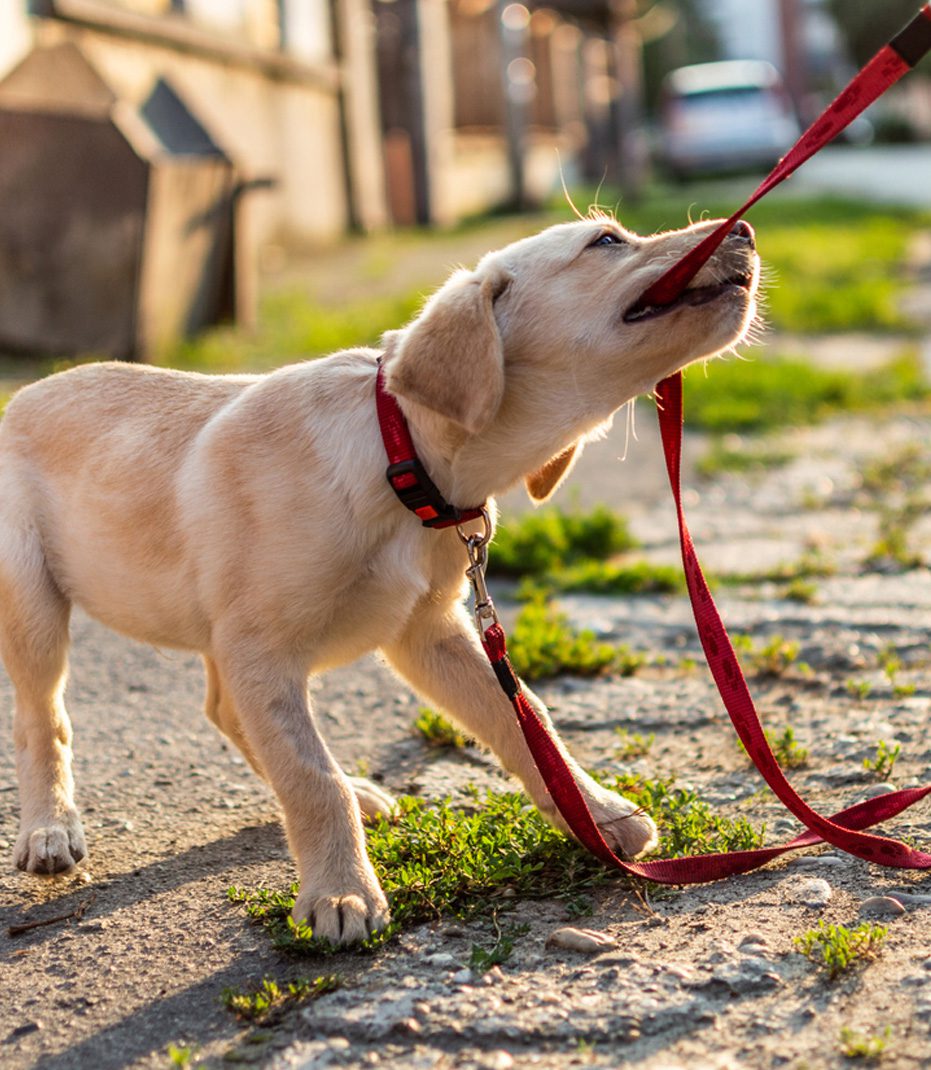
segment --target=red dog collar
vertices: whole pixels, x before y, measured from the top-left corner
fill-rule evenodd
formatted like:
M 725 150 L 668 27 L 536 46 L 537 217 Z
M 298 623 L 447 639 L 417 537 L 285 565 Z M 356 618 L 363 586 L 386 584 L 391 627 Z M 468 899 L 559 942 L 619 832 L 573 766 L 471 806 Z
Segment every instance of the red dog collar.
M 376 403 L 379 425 L 389 464 L 386 473 L 387 480 L 402 504 L 420 518 L 425 527 L 442 528 L 454 526 L 482 517 L 484 506 L 459 508 L 448 503 L 433 482 L 417 456 L 406 420 L 396 400 L 385 388 L 383 365 L 379 362 L 376 379 Z

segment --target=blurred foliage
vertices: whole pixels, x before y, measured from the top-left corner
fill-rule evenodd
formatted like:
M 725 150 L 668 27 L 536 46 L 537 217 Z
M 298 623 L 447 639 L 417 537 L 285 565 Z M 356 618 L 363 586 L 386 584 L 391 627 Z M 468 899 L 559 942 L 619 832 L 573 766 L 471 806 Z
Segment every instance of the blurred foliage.
M 715 431 L 762 431 L 782 426 L 810 424 L 840 411 L 865 411 L 903 402 L 924 400 L 930 396 L 918 353 L 911 350 L 880 368 L 865 373 L 819 368 L 801 360 L 767 356 L 757 351 L 750 367 L 744 362 L 713 361 L 704 376 L 700 367 L 686 374 L 685 411 L 689 424 Z
M 493 573 L 516 576 L 539 576 L 586 560 L 607 558 L 633 548 L 636 543 L 629 531 L 626 519 L 603 505 L 598 505 L 588 512 L 568 511 L 558 508 L 548 508 L 510 520 L 502 521 L 497 525 L 489 568 Z
M 834 17 L 856 64 L 861 67 L 890 39 L 915 16 L 920 6 L 920 0 L 885 0 L 881 3 L 865 3 L 861 0 L 828 0 L 827 9 Z M 931 58 L 925 57 L 917 69 L 931 73 Z

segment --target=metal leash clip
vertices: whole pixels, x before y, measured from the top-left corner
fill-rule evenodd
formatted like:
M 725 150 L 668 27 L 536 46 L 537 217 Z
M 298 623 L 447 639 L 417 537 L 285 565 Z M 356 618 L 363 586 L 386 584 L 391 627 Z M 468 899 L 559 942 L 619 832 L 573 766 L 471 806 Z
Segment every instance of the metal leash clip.
M 483 637 L 489 628 L 498 623 L 498 616 L 485 582 L 485 574 L 488 556 L 487 548 L 491 538 L 492 528 L 490 517 L 487 510 L 482 508 L 483 531 L 480 533 L 466 534 L 461 525 L 457 525 L 457 532 L 467 551 L 470 563 L 465 573 L 472 587 L 473 599 L 473 614 L 479 633 Z

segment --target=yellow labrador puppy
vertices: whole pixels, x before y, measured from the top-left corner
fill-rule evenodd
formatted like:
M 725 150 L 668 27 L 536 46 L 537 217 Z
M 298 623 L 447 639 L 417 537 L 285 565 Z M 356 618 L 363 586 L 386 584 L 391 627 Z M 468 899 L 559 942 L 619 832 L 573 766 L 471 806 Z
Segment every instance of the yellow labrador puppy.
M 385 479 L 386 459 L 374 408 L 376 360 L 383 356 L 387 387 L 399 400 L 421 459 L 448 501 L 472 506 L 524 479 L 533 499 L 546 499 L 566 474 L 586 438 L 626 402 L 675 370 L 738 342 L 754 317 L 758 264 L 751 228 L 740 223 L 681 299 L 663 310 L 639 307 L 637 295 L 716 224 L 641 239 L 607 218 L 561 224 L 486 256 L 474 271 L 457 271 L 408 327 L 386 334 L 382 350 L 355 349 L 260 376 L 204 376 L 115 363 L 82 366 L 31 385 L 15 395 L 0 426 L 0 652 L 17 694 L 14 727 L 22 826 L 15 848 L 15 865 L 35 874 L 67 871 L 87 853 L 71 776 L 71 728 L 63 701 L 71 603 L 112 628 L 144 642 L 201 652 L 207 670 L 207 714 L 270 783 L 281 801 L 302 884 L 294 913 L 331 941 L 352 942 L 387 924 L 389 910 L 365 850 L 361 814 L 390 808 L 390 796 L 343 775 L 317 731 L 308 702 L 308 676 L 377 648 L 404 678 L 496 753 L 549 819 L 559 820 L 463 606 L 464 551 L 455 530 L 428 530 L 398 501 Z M 579 784 L 607 841 L 626 857 L 642 854 L 657 843 L 654 822 L 573 765 Z

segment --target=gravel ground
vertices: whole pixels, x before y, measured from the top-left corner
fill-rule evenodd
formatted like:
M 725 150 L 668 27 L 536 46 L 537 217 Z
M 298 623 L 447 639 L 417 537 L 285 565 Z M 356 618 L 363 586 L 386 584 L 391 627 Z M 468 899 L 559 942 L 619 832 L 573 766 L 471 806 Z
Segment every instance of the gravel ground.
M 323 963 L 284 959 L 224 895 L 229 885 L 284 887 L 294 878 L 272 796 L 199 714 L 203 683 L 198 659 L 136 646 L 77 616 L 69 704 L 75 727 L 76 778 L 91 854 L 76 874 L 51 880 L 0 870 L 0 1066 L 60 1070 L 169 1066 L 168 1043 L 189 1044 L 208 1065 L 248 1062 L 274 1069 L 377 1066 L 394 1068 L 628 1066 L 645 1068 L 844 1066 L 839 1032 L 889 1033 L 883 1066 L 915 1067 L 931 1065 L 931 883 L 920 875 L 886 871 L 822 848 L 727 882 L 652 896 L 619 880 L 594 893 L 592 916 L 572 922 L 561 902 L 518 903 L 506 921 L 528 926 L 507 962 L 480 977 L 466 969 L 472 944 L 493 942 L 491 920 L 421 925 L 373 957 L 344 954 Z M 764 718 L 777 729 L 790 722 L 812 756 L 792 779 L 812 802 L 829 813 L 885 788 L 861 768 L 880 740 L 902 744 L 893 782 L 899 787 L 931 779 L 931 572 L 865 571 L 861 565 L 876 534 L 877 512 L 860 479 L 869 458 L 889 459 L 904 445 L 931 442 L 931 415 L 901 415 L 877 421 L 849 418 L 780 437 L 796 459 L 747 481 L 728 475 L 707 483 L 686 469 L 692 530 L 709 570 L 761 571 L 815 546 L 841 570 L 817 583 L 815 604 L 787 601 L 780 583 L 719 588 L 728 624 L 762 642 L 777 633 L 798 641 L 809 668 L 753 682 Z M 765 823 L 774 842 L 795 834 L 796 824 L 767 793 L 738 747 L 705 671 L 668 665 L 625 679 L 559 680 L 539 689 L 576 752 L 592 767 L 675 776 L 726 814 Z M 314 684 L 321 723 L 340 760 L 352 771 L 360 760 L 393 791 L 442 796 L 470 783 L 503 787 L 506 781 L 480 752 L 437 754 L 409 735 L 418 701 L 374 659 L 367 659 Z M 677 539 L 652 419 L 643 411 L 639 438 L 622 464 L 623 429 L 589 449 L 572 481 L 581 504 L 604 500 L 626 513 L 651 560 L 674 561 Z M 604 599 L 577 595 L 563 602 L 573 618 L 614 640 L 677 660 L 699 654 L 685 598 Z M 869 966 L 830 984 L 793 948 L 793 937 L 820 921 L 855 923 L 872 897 L 894 895 L 887 945 Z M 265 974 L 280 979 L 333 971 L 344 976 L 344 988 L 290 1013 L 271 1030 L 238 1024 L 219 1000 L 225 986 L 253 990 Z M 0 752 L 0 848 L 10 857 L 18 812 L 9 746 Z M 585 952 L 547 945 L 553 931 L 570 924 L 601 933 L 600 946 Z M 617 727 L 656 736 L 648 755 L 627 763 L 617 759 Z M 897 820 L 895 832 L 928 843 L 931 820 L 926 804 Z M 905 664 L 893 687 L 879 668 L 878 652 L 892 642 Z M 83 915 L 8 937 L 7 926 L 82 911 Z M 9 739 L 10 687 L 0 676 L 0 738 Z M 931 526 L 924 518 L 913 533 L 917 548 L 931 552 Z M 706 443 L 690 435 L 688 457 L 699 456 Z M 851 693 L 850 683 L 871 685 L 865 698 Z

